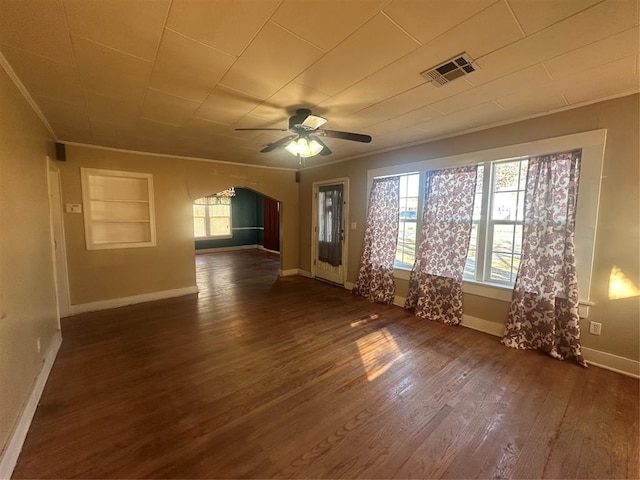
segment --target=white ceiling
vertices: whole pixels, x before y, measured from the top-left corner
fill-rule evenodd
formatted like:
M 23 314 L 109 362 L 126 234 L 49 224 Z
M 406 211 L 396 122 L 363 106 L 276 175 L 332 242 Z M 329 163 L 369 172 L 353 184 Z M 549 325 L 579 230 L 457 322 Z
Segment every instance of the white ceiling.
M 236 127 L 287 127 L 287 119 L 298 107 L 307 107 L 329 120 L 325 128 L 372 134 L 371 145 L 326 138 L 333 155 L 309 159 L 308 164 L 328 162 L 514 120 L 639 91 L 639 0 L 0 0 L 0 51 L 48 121 L 58 140 L 142 151 L 280 167 L 296 167 L 296 160 L 283 150 L 261 155 L 261 147 L 282 137 L 286 132 L 235 132 Z M 419 73 L 465 51 L 474 59 L 479 70 L 440 88 L 428 83 Z

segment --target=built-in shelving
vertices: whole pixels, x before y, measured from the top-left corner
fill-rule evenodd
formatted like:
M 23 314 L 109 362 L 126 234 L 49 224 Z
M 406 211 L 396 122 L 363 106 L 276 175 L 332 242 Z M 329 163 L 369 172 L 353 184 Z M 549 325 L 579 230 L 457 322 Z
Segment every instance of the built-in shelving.
M 88 250 L 145 247 L 156 246 L 153 193 L 153 179 L 151 174 L 136 172 L 130 172 L 81 168 L 85 223 L 86 243 Z

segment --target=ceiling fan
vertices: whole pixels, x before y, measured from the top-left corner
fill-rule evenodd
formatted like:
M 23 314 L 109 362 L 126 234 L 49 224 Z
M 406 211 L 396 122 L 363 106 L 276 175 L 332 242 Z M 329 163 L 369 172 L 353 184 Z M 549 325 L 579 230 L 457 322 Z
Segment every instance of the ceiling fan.
M 313 115 L 310 109 L 302 108 L 296 110 L 295 114 L 289 118 L 289 129 L 275 128 L 237 128 L 236 131 L 288 131 L 292 134 L 267 145 L 262 149 L 260 153 L 268 153 L 282 147 L 292 154 L 304 158 L 316 155 L 326 156 L 332 153 L 328 146 L 319 137 L 327 137 L 366 143 L 371 143 L 372 137 L 368 135 L 319 128 L 327 122 L 325 118 Z

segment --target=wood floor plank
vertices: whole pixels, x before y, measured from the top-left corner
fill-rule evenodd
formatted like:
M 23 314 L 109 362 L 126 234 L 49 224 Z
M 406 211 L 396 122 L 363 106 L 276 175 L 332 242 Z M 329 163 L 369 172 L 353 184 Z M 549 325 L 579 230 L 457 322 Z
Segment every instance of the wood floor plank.
M 63 321 L 63 342 L 13 475 L 18 478 L 638 478 L 638 381 L 593 367 L 585 370 L 571 362 L 559 362 L 536 351 L 519 351 L 503 347 L 497 338 L 461 327 L 452 327 L 416 318 L 402 308 L 371 303 L 340 288 L 302 277 L 278 277 L 278 257 L 267 252 L 245 251 L 198 255 L 195 263 L 200 294 L 71 317 Z

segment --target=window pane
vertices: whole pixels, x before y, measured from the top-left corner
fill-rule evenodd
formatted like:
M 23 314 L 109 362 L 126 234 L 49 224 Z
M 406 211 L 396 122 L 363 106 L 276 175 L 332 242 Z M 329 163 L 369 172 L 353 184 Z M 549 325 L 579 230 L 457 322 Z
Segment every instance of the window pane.
M 318 194 L 318 241 L 326 241 L 326 227 L 327 221 L 325 213 L 325 206 L 326 200 L 324 191 L 320 191 Z
M 400 177 L 400 187 L 399 194 L 400 198 L 407 197 L 407 177 L 409 177 L 405 175 Z
M 418 198 L 408 198 L 401 200 L 400 214 L 399 215 L 401 220 L 416 220 L 417 218 Z
M 403 212 L 405 212 L 407 208 L 406 206 L 407 200 L 406 198 L 400 197 L 399 202 L 399 214 L 400 218 L 403 218 Z
M 500 192 L 494 194 L 493 200 L 492 219 L 497 220 L 516 220 L 516 216 L 518 193 L 516 192 Z
M 521 253 L 522 247 L 523 230 L 523 226 L 521 225 L 517 225 L 515 226 L 514 247 L 514 253 Z
M 521 258 L 520 255 L 515 255 L 513 256 L 512 277 L 510 281 L 515 282 L 519 267 Z
M 411 221 L 400 221 L 399 230 L 398 243 L 396 253 L 396 262 L 406 267 L 411 267 L 415 260 L 416 227 L 416 223 Z
M 518 159 L 517 161 L 497 163 L 494 169 L 494 192 L 505 191 L 513 191 L 518 190 L 518 185 L 520 169 L 520 162 Z
M 419 173 L 400 176 L 399 223 L 398 238 L 395 261 L 396 266 L 404 268 L 411 268 L 415 260 L 416 238 L 416 221 L 418 212 L 419 181 L 420 177 Z
M 212 205 L 210 206 L 209 207 L 210 211 L 209 209 L 210 216 L 227 216 L 227 218 L 230 214 L 230 206 L 228 205 Z
M 407 176 L 407 196 L 412 197 L 419 197 L 419 174 L 414 174 Z
M 478 227 L 477 223 L 473 223 L 472 227 L 470 239 L 469 248 L 464 271 L 463 276 L 471 279 L 475 279 L 476 271 L 477 253 L 477 243 Z
M 482 198 L 482 194 L 481 193 L 475 195 L 474 203 L 473 216 L 474 217 L 472 217 L 474 221 L 479 221 L 481 218 Z
M 202 205 L 193 205 L 193 213 L 194 217 L 204 217 L 206 213 L 205 211 L 206 207 Z
M 201 218 L 194 218 L 194 236 L 197 237 L 206 237 L 205 220 L 206 219 L 199 217 Z
M 521 190 L 518 194 L 518 203 L 517 207 L 516 216 L 517 220 L 521 222 L 524 220 L 524 205 L 525 193 Z
M 491 268 L 491 275 L 489 279 L 494 280 L 510 282 L 511 280 L 512 258 L 512 254 L 498 253 L 492 253 Z
M 525 190 L 526 184 L 526 180 L 528 168 L 528 159 L 526 159 L 521 161 L 520 166 L 520 176 L 519 189 L 521 190 Z
M 498 224 L 493 226 L 493 240 L 492 251 L 499 252 L 512 253 L 514 245 L 513 244 L 514 229 L 514 225 L 506 225 Z
M 476 275 L 477 253 L 476 249 L 471 249 L 470 247 L 467 257 L 465 267 L 463 274 L 463 278 L 468 278 L 474 280 Z
M 211 236 L 226 235 L 230 234 L 230 230 L 229 219 L 228 217 L 215 217 L 209 219 L 210 234 Z

